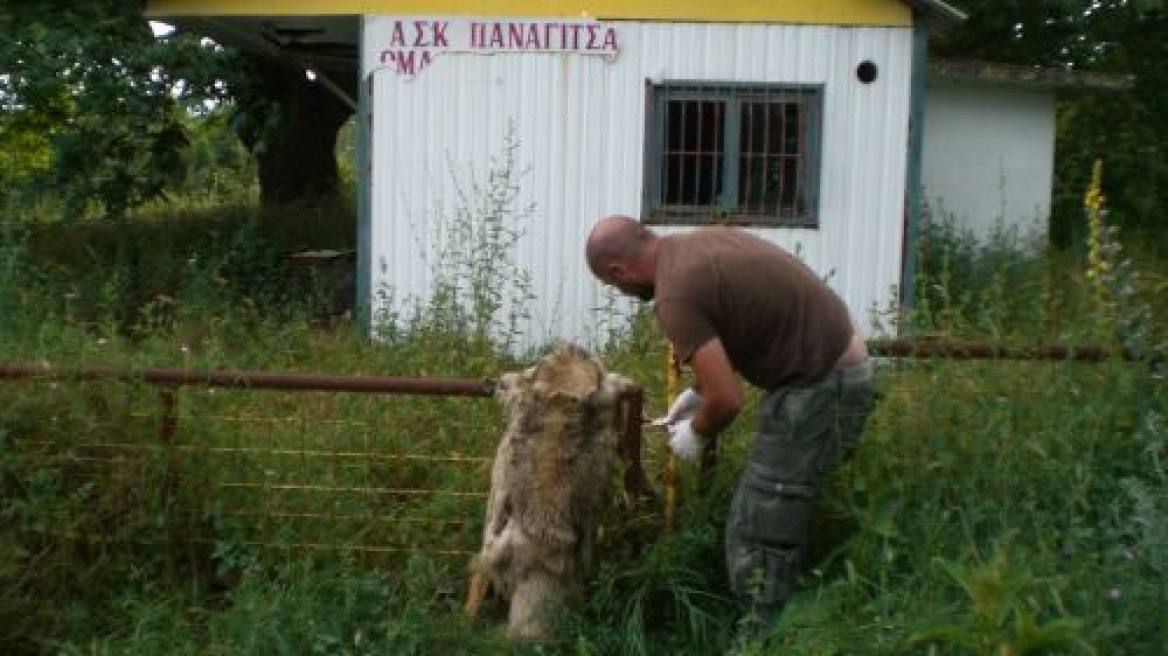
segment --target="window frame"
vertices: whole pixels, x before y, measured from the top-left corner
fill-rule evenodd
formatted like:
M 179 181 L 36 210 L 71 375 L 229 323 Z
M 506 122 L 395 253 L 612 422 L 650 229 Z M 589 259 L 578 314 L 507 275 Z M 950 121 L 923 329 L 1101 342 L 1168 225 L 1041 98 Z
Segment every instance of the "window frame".
M 798 83 L 715 82 L 707 81 L 671 80 L 662 82 L 646 81 L 643 213 L 644 223 L 660 225 L 727 225 L 764 228 L 819 228 L 819 193 L 823 157 L 822 152 L 825 85 Z M 780 211 L 776 214 L 740 211 L 741 199 L 738 198 L 740 143 L 740 108 L 743 100 L 750 100 L 752 96 L 783 98 L 790 97 L 809 110 L 806 120 L 804 163 L 801 174 L 807 177 L 802 183 L 804 212 L 799 213 Z M 722 170 L 722 198 L 717 201 L 720 206 L 664 206 L 662 178 L 664 171 L 667 102 L 676 100 L 686 100 L 723 103 Z M 724 206 L 726 190 L 732 190 L 734 207 Z

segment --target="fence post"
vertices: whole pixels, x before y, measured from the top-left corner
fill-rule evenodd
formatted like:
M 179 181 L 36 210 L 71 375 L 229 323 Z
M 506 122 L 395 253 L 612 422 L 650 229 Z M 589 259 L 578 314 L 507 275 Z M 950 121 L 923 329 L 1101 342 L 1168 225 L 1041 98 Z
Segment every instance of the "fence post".
M 171 445 L 177 432 L 177 397 L 176 390 L 173 386 L 163 385 L 158 387 L 162 408 L 162 414 L 160 420 L 160 436 L 162 444 Z
M 160 444 L 165 450 L 166 462 L 163 480 L 162 499 L 169 512 L 178 486 L 178 469 L 175 459 L 176 452 L 175 443 L 178 421 L 177 398 L 177 389 L 174 385 L 159 384 L 158 389 L 162 409 L 161 411 L 159 432 Z
M 648 489 L 642 462 L 643 436 L 643 414 L 644 394 L 642 389 L 638 388 L 628 392 L 621 402 L 624 420 L 621 449 L 625 469 L 624 474 L 624 486 L 626 494 L 631 501 L 641 498 Z
M 178 416 L 177 404 L 178 400 L 177 389 L 174 385 L 160 384 L 158 386 L 161 409 L 159 432 L 160 444 L 164 450 L 165 466 L 160 502 L 163 506 L 167 517 L 171 517 L 178 486 L 178 466 L 176 460 L 177 451 L 175 441 L 177 432 Z M 176 576 L 177 570 L 174 555 L 179 547 L 179 539 L 173 521 L 167 521 L 167 533 L 170 544 L 165 557 L 170 576 Z

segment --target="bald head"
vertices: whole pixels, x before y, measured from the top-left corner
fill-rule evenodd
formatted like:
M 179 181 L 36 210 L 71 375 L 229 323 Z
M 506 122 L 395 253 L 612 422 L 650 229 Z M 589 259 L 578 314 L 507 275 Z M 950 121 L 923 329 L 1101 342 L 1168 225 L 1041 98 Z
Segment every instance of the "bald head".
M 594 226 L 587 241 L 586 252 L 589 265 L 594 272 L 599 272 L 598 267 L 613 263 L 627 263 L 639 256 L 654 235 L 639 222 L 629 217 L 617 215 L 603 218 Z
M 653 298 L 655 271 L 655 260 L 658 237 L 636 220 L 626 216 L 608 216 L 597 222 L 590 233 L 586 246 L 586 255 L 589 267 L 595 276 L 604 283 L 615 286 L 625 293 L 647 300 Z

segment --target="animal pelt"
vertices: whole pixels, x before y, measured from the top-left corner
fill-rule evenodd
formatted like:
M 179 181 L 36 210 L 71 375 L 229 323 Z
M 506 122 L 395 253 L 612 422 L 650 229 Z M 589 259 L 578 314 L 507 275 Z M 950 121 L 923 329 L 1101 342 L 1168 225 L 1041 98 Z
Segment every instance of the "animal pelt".
M 497 394 L 510 418 L 494 459 L 481 549 L 472 567 L 510 601 L 508 632 L 511 637 L 536 638 L 545 636 L 549 619 L 576 590 L 591 564 L 593 544 L 600 515 L 614 491 L 619 435 L 619 401 L 622 394 L 636 386 L 629 378 L 606 372 L 600 362 L 578 347 L 563 344 L 530 369 L 501 376 Z

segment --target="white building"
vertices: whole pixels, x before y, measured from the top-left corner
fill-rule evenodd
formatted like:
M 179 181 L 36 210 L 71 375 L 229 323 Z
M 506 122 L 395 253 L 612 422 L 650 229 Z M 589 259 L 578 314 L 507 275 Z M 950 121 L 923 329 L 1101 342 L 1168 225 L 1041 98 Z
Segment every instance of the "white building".
M 1089 90 L 1116 90 L 1131 84 L 1130 80 L 1118 77 L 1059 70 L 965 62 L 936 62 L 929 64 L 924 122 L 922 192 L 927 209 L 936 217 L 984 239 L 999 229 L 1014 231 L 1022 240 L 1046 240 L 1051 204 L 1053 167 L 1056 145 L 1056 104 L 1058 94 Z
M 614 301 L 589 274 L 582 255 L 585 237 L 598 217 L 616 213 L 634 215 L 666 233 L 715 221 L 745 227 L 797 253 L 827 279 L 859 317 L 896 304 L 913 267 L 905 241 L 913 235 L 921 167 L 919 127 L 924 113 L 925 47 L 929 25 L 962 19 L 962 14 L 941 1 L 855 0 L 727 0 L 721 3 L 594 0 L 339 1 L 151 0 L 148 11 L 160 19 L 195 22 L 221 38 L 247 44 L 245 35 L 313 25 L 316 40 L 359 38 L 361 87 L 359 106 L 368 158 L 358 241 L 360 294 L 377 308 L 427 297 L 449 262 L 448 243 L 460 212 L 482 202 L 494 159 L 509 152 L 517 178 L 513 207 L 531 210 L 507 213 L 501 227 L 521 234 L 510 255 L 530 277 L 533 297 L 523 301 L 523 340 L 532 344 L 558 337 L 595 344 Z

